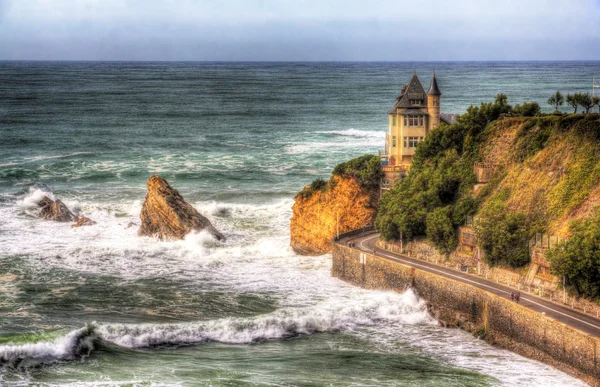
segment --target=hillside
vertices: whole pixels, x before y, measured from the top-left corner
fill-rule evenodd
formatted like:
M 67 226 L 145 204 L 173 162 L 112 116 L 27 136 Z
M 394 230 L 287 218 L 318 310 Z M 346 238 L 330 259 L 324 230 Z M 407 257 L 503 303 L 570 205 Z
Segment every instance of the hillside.
M 398 240 L 401 236 L 405 241 L 425 237 L 442 253 L 450 255 L 459 245 L 459 227 L 474 218 L 471 223 L 487 264 L 520 268 L 528 265 L 530 261 L 529 240 L 537 233 L 551 235 L 556 239 L 573 237 L 574 231 L 590 233 L 589 227 L 583 231 L 576 225 L 587 219 L 596 219 L 600 202 L 600 114 L 544 115 L 533 117 L 518 117 L 502 96 L 494 102 L 471 108 L 452 125 L 444 125 L 430 133 L 424 142 L 418 146 L 411 171 L 405 180 L 382 196 L 376 224 L 385 240 Z M 576 256 L 565 257 L 560 251 L 568 250 L 563 246 L 548 252 L 548 257 L 553 263 L 549 269 L 553 274 L 567 276 L 567 281 L 578 293 L 596 297 L 600 294 L 600 286 L 592 292 L 579 285 L 583 266 Z M 596 275 L 600 279 L 600 244 L 595 251 L 589 237 L 572 239 L 585 240 L 591 257 L 598 257 L 597 262 L 587 264 L 586 282 Z M 589 275 L 590 270 L 597 274 Z

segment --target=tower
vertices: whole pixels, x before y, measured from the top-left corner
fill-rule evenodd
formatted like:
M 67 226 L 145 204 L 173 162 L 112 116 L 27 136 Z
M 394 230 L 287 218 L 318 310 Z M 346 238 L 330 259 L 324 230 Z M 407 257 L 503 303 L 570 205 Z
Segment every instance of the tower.
M 427 93 L 427 100 L 429 119 L 428 131 L 432 130 L 440 125 L 440 105 L 441 93 L 438 87 L 436 77 L 434 72 L 429 89 Z

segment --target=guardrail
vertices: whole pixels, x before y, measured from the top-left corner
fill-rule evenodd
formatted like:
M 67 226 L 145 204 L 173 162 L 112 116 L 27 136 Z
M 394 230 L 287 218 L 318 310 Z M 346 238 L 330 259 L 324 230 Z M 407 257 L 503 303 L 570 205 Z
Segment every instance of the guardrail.
M 376 231 L 376 229 L 374 225 L 370 225 L 360 229 L 354 230 L 339 234 L 339 237 L 334 237 L 334 242 L 337 242 L 342 239 L 359 235 L 374 231 Z

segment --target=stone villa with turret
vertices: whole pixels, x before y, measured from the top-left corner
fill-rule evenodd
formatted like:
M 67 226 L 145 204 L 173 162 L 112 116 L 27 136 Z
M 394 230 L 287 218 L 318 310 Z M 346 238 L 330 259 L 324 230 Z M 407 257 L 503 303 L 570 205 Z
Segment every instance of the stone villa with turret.
M 410 168 L 417 144 L 425 139 L 428 133 L 443 123 L 452 124 L 455 120 L 457 115 L 440 113 L 441 94 L 434 72 L 428 91 L 426 92 L 415 71 L 409 83 L 404 85 L 395 105 L 388 113 L 389 119 L 389 131 L 386 135 L 385 151 L 380 153 L 384 175 L 381 189 L 390 189 L 395 182 L 404 178 Z

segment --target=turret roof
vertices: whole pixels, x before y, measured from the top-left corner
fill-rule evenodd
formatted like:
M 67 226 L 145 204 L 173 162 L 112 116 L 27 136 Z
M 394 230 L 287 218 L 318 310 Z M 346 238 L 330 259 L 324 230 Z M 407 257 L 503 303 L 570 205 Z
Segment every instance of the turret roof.
M 441 93 L 438 87 L 436 77 L 434 72 L 433 74 L 430 86 L 428 91 L 427 94 L 430 95 L 440 96 L 442 94 Z

